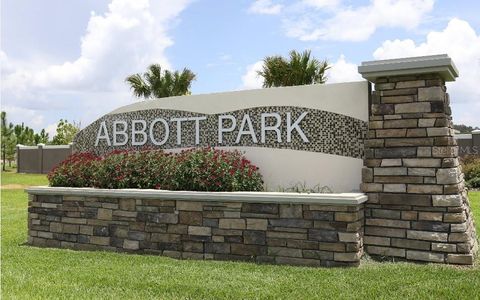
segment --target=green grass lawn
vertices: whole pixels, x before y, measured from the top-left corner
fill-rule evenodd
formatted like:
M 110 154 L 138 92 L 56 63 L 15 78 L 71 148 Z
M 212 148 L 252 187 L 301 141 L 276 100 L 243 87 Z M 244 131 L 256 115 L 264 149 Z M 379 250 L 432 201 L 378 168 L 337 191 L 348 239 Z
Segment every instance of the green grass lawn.
M 48 185 L 48 181 L 46 175 L 40 174 L 32 174 L 16 173 L 16 169 L 12 168 L 7 168 L 7 172 L 2 172 L 1 181 L 2 186 L 15 184 L 16 185 L 28 186 L 35 185 Z
M 158 256 L 145 256 L 103 252 L 88 252 L 54 249 L 43 249 L 23 245 L 27 238 L 27 196 L 22 189 L 3 189 L 1 193 L 2 199 L 2 211 L 1 226 L 2 296 L 6 299 L 72 299 L 90 299 L 94 298 L 117 299 L 199 299 L 222 298 L 238 299 L 246 298 L 295 299 L 329 299 L 333 298 L 354 299 L 403 299 L 480 299 L 480 269 L 478 261 L 476 267 L 463 267 L 429 264 L 397 263 L 380 263 L 365 259 L 359 268 L 314 268 L 262 265 L 234 262 L 198 261 L 177 260 Z M 42 185 L 46 184 L 45 176 L 36 176 L 2 172 L 2 184 Z M 477 222 L 477 232 L 480 232 L 480 191 L 469 194 Z

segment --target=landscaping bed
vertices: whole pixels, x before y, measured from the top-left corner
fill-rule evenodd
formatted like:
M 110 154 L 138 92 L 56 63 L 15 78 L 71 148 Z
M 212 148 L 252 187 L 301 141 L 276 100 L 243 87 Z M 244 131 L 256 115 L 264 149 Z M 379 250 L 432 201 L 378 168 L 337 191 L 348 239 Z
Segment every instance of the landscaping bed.
M 27 194 L 20 190 L 2 190 L 2 295 L 6 298 L 28 299 L 77 298 L 111 298 L 150 299 L 154 298 L 185 299 L 241 298 L 300 299 L 327 299 L 337 298 L 360 299 L 385 298 L 392 299 L 418 298 L 455 299 L 475 299 L 480 289 L 480 273 L 478 257 L 474 267 L 459 267 L 450 265 L 376 262 L 364 257 L 359 268 L 312 268 L 231 262 L 188 260 L 180 260 L 154 255 L 132 255 L 99 251 L 95 252 L 22 246 L 27 239 Z M 44 176 L 26 178 L 26 174 L 2 173 L 2 182 L 11 182 L 19 179 L 29 185 L 44 185 L 46 181 Z M 471 192 L 469 196 L 476 219 L 480 221 L 480 192 Z M 480 232 L 479 221 L 476 232 Z

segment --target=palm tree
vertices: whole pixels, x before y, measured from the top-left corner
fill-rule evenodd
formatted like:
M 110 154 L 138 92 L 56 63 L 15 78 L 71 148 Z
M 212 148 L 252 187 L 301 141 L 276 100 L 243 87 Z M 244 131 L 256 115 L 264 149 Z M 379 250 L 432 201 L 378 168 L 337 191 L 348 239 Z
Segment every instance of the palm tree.
M 193 72 L 185 68 L 181 72 L 177 71 L 172 72 L 168 70 L 162 71 L 160 64 L 152 64 L 147 68 L 147 72 L 140 74 L 139 73 L 128 76 L 126 79 L 136 97 L 142 97 L 146 99 L 158 98 L 174 96 L 178 96 L 190 94 L 190 89 L 192 81 L 195 80 L 196 76 Z
M 263 87 L 268 88 L 268 87 L 291 86 L 298 85 L 321 84 L 326 83 L 327 78 L 324 72 L 330 68 L 326 60 L 320 61 L 313 57 L 311 57 L 311 51 L 307 50 L 302 53 L 292 50 L 290 54 L 289 60 L 281 56 L 270 56 L 265 58 L 264 61 L 263 69 L 257 73 L 264 78 Z

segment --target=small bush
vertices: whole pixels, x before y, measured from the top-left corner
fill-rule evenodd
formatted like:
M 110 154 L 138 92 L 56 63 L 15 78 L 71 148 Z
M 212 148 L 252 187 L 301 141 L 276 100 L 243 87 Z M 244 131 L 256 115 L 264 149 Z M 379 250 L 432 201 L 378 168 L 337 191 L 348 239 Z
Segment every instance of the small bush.
M 470 179 L 466 182 L 468 187 L 473 189 L 477 189 L 480 188 L 480 176 L 478 176 Z
M 462 159 L 463 171 L 465 176 L 465 180 L 468 187 L 471 188 L 480 188 L 480 156 L 476 155 L 476 156 L 472 155 L 466 157 Z
M 207 149 L 194 149 L 183 151 L 176 156 L 177 168 L 175 174 L 176 190 L 182 190 L 209 191 L 258 191 L 263 190 L 263 181 L 257 167 L 253 165 L 238 151 L 227 151 L 205 148 Z
M 115 151 L 110 153 L 103 157 L 98 166 L 94 177 L 93 186 L 101 188 L 119 189 L 124 188 L 153 189 L 171 189 L 175 186 L 172 183 L 172 170 L 174 163 L 171 155 L 162 151 L 143 150 L 145 151 Z
M 51 186 L 78 187 L 87 187 L 92 186 L 92 183 L 95 172 L 98 167 L 99 157 L 90 153 L 76 153 L 71 155 L 52 170 L 47 176 Z
M 204 149 L 194 149 L 186 150 L 176 154 L 172 154 L 157 150 L 129 151 L 114 151 L 100 158 L 90 154 L 95 164 L 90 164 L 82 181 L 78 182 L 75 178 L 81 168 L 70 166 L 73 159 L 69 158 L 49 174 L 49 179 L 51 186 L 79 186 L 118 189 L 125 188 L 180 190 L 203 191 L 263 191 L 263 184 L 262 177 L 257 168 L 238 151 L 225 151 L 214 149 L 206 148 Z

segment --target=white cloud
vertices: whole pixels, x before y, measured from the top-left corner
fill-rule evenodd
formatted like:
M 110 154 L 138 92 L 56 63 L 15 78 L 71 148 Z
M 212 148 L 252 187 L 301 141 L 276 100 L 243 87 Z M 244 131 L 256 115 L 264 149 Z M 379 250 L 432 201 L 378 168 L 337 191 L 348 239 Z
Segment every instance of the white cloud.
M 327 72 L 327 76 L 328 78 L 327 83 L 335 83 L 344 82 L 359 81 L 363 80 L 357 69 L 357 65 L 352 63 L 347 62 L 344 55 L 341 55 L 334 64 L 333 62 L 331 68 Z
M 401 40 L 387 40 L 373 54 L 375 59 L 383 59 L 438 54 L 448 54 L 452 59 L 459 70 L 459 77 L 456 82 L 448 84 L 450 94 L 452 95 L 452 103 L 454 115 L 454 121 L 458 123 L 464 122 L 472 125 L 472 120 L 476 120 L 476 126 L 480 125 L 479 117 L 480 113 L 480 90 L 478 87 L 478 81 L 480 77 L 480 34 L 475 32 L 468 22 L 456 18 L 451 20 L 443 31 L 433 32 L 428 33 L 424 42 L 417 45 L 414 41 L 409 39 Z M 455 108 L 463 108 L 458 110 Z
M 341 2 L 341 0 L 303 0 L 303 4 L 304 3 L 309 6 L 319 9 L 330 7 L 334 7 L 338 6 Z
M 7 111 L 7 122 L 15 124 L 21 124 L 22 122 L 27 126 L 34 128 L 38 128 L 40 126 L 44 124 L 45 116 L 37 111 L 33 109 L 22 108 L 15 106 L 5 105 L 2 103 L 2 111 Z
M 257 14 L 262 14 L 275 15 L 281 13 L 282 9 L 283 9 L 283 5 L 279 4 L 275 4 L 270 0 L 255 0 L 251 5 L 249 8 L 249 12 Z
M 170 64 L 165 54 L 165 49 L 174 43 L 168 34 L 171 24 L 175 24 L 176 18 L 191 0 L 170 1 L 166 0 L 134 0 L 112 0 L 105 14 L 99 15 L 92 12 L 85 33 L 81 38 L 80 56 L 74 60 L 52 65 L 24 62 L 16 62 L 9 59 L 6 53 L 0 53 L 2 64 L 2 98 L 9 106 L 27 109 L 37 106 L 40 100 L 44 109 L 58 106 L 60 101 L 62 105 L 85 110 L 84 114 L 92 114 L 91 108 L 103 108 L 111 110 L 127 99 L 131 99 L 129 90 L 123 79 L 130 74 L 144 71 L 147 65 L 158 62 L 164 67 L 169 68 Z M 92 119 L 80 120 L 89 123 Z M 56 120 L 66 116 L 58 115 Z M 98 109 L 94 112 L 98 114 L 102 112 Z
M 242 77 L 242 85 L 241 89 L 255 89 L 262 88 L 263 82 L 263 77 L 259 76 L 257 72 L 262 70 L 263 66 L 263 61 L 258 61 L 255 63 L 250 65 L 246 67 L 246 72 Z
M 6 53 L 2 50 L 0 48 L 0 64 L 2 71 L 2 75 L 6 73 L 12 72 L 11 71 L 11 62 L 8 57 Z
M 305 41 L 325 40 L 348 41 L 366 41 L 378 28 L 387 27 L 401 28 L 409 30 L 416 28 L 428 12 L 433 8 L 434 0 L 372 0 L 368 5 L 355 7 L 347 6 L 339 7 L 333 10 L 333 16 L 324 18 L 317 15 L 311 16 L 305 11 L 299 15 L 287 16 L 283 23 L 288 36 L 296 38 Z M 336 1 L 317 1 L 311 0 L 307 2 L 313 5 L 316 1 L 320 5 Z
M 50 140 L 57 134 L 56 130 L 58 125 L 58 123 L 52 123 L 54 124 L 50 124 L 45 127 L 45 132 L 49 134 L 49 138 Z
M 118 80 L 124 77 L 133 70 L 137 70 L 152 62 L 157 62 L 169 68 L 168 61 L 164 54 L 164 50 L 173 43 L 166 33 L 165 22 L 177 15 L 185 7 L 186 1 L 175 1 L 174 6 L 168 1 L 163 1 L 163 5 L 156 2 L 163 9 L 157 10 L 146 0 L 129 1 L 125 0 L 113 0 L 107 13 L 103 15 L 92 14 L 88 23 L 86 34 L 81 38 L 81 54 L 78 59 L 38 70 L 31 70 L 21 69 L 5 78 L 5 88 L 35 88 L 74 89 L 110 90 L 117 86 Z M 162 19 L 154 13 L 158 10 L 162 12 Z

